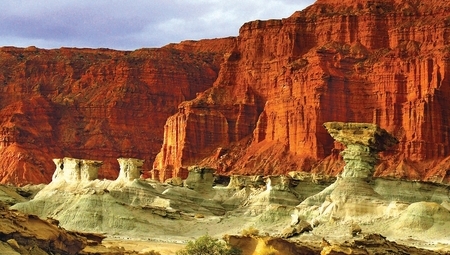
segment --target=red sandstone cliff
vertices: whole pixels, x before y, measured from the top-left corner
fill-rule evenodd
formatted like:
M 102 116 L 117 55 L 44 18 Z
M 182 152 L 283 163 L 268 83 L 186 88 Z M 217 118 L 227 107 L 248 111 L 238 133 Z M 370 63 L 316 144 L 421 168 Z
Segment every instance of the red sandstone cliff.
M 182 169 L 191 164 L 200 163 L 216 166 L 224 173 L 268 174 L 283 173 L 294 170 L 316 171 L 336 174 L 343 167 L 338 155 L 339 145 L 335 145 L 322 126 L 326 121 L 347 121 L 376 123 L 394 134 L 401 141 L 397 147 L 383 155 L 383 162 L 377 169 L 377 175 L 450 182 L 449 106 L 450 6 L 449 1 L 409 1 L 405 0 L 351 1 L 319 0 L 313 5 L 282 20 L 254 21 L 242 25 L 235 45 L 228 53 L 213 87 L 190 101 L 182 103 L 178 113 L 169 118 L 166 124 L 163 146 L 153 166 L 162 173 L 161 180 L 174 175 L 183 176 Z
M 103 160 L 104 164 L 100 171 L 100 177 L 116 178 L 119 168 L 116 157 L 131 157 L 146 159 L 144 169 L 150 170 L 153 161 L 162 144 L 164 123 L 169 116 L 176 113 L 178 104 L 183 101 L 193 99 L 197 93 L 205 90 L 210 87 L 216 79 L 220 63 L 223 58 L 222 50 L 232 39 L 217 40 L 215 51 L 191 53 L 170 48 L 164 49 L 144 49 L 131 52 L 123 52 L 104 49 L 75 49 L 63 48 L 55 50 L 44 50 L 33 48 L 20 49 L 8 47 L 0 48 L 0 131 L 0 182 L 17 184 L 49 182 L 55 167 L 51 158 L 72 157 Z
M 0 182 L 17 184 L 48 182 L 55 168 L 51 159 L 67 156 L 102 160 L 106 163 L 100 170 L 100 177 L 115 178 L 118 170 L 117 157 L 132 157 L 145 159 L 144 170 L 154 169 L 161 180 L 174 176 L 184 176 L 186 167 L 192 164 L 207 164 L 218 168 L 221 173 L 278 174 L 294 170 L 301 170 L 337 174 L 343 166 L 338 153 L 342 145 L 335 144 L 321 124 L 328 121 L 351 121 L 375 123 L 391 132 L 401 141 L 393 150 L 384 153 L 376 175 L 450 182 L 449 106 L 450 2 L 434 0 L 428 1 L 398 0 L 352 1 L 318 0 L 315 4 L 282 20 L 256 21 L 243 24 L 238 37 L 197 41 L 187 41 L 157 49 L 147 49 L 125 52 L 102 49 L 61 49 L 53 50 L 0 48 L 0 128 Z

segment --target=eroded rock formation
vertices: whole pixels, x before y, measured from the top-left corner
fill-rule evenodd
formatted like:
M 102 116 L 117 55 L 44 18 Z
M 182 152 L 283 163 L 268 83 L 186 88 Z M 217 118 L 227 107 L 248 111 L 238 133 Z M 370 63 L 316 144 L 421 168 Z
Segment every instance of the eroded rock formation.
M 64 182 L 58 179 L 41 188 L 31 200 L 8 198 L 9 191 L 20 190 L 13 187 L 3 189 L 0 185 L 0 200 L 16 203 L 11 209 L 37 215 L 42 218 L 51 217 L 66 229 L 74 231 L 100 232 L 119 239 L 132 237 L 153 240 L 190 240 L 206 233 L 216 236 L 243 233 L 247 254 L 264 251 L 276 254 L 288 254 L 304 245 L 298 242 L 292 243 L 274 236 L 290 238 L 295 236 L 296 240 L 306 240 L 305 247 L 331 252 L 352 251 L 368 254 L 369 248 L 392 249 L 397 246 L 378 235 L 367 238 L 372 233 L 379 233 L 391 240 L 401 241 L 409 245 L 420 245 L 448 251 L 448 232 L 442 230 L 450 228 L 450 212 L 448 208 L 448 186 L 423 182 L 419 189 L 410 188 L 412 183 L 397 181 L 396 185 L 380 184 L 380 179 L 368 183 L 366 177 L 339 177 L 333 186 L 324 190 L 321 201 L 309 199 L 317 190 L 321 190 L 329 180 L 325 177 L 317 178 L 314 174 L 300 173 L 283 176 L 254 177 L 246 176 L 232 178 L 234 184 L 229 186 L 213 185 L 213 168 L 192 167 L 185 186 L 173 185 L 149 179 L 138 179 L 118 178 L 118 181 L 102 180 Z M 138 169 L 142 161 L 121 159 L 124 168 Z M 406 192 L 392 192 L 392 186 L 396 189 L 403 185 L 410 185 Z M 328 239 L 326 247 L 319 245 L 323 238 Z M 138 171 L 124 171 L 123 176 Z M 424 197 L 428 202 L 420 202 Z M 370 247 L 362 248 L 367 243 Z
M 448 182 L 450 178 L 450 131 L 448 99 L 450 95 L 449 2 L 436 0 L 421 2 L 409 0 L 351 1 L 321 0 L 285 19 L 247 22 L 242 26 L 237 37 L 183 42 L 158 49 L 143 49 L 130 52 L 123 52 L 104 49 L 70 49 L 42 50 L 31 47 L 24 49 L 5 47 L 0 50 L 0 82 L 2 86 L 0 98 L 0 182 L 21 184 L 51 181 L 52 159 L 65 155 L 78 158 L 97 158 L 105 163 L 99 170 L 99 176 L 113 179 L 118 175 L 116 157 L 144 158 L 143 171 L 154 169 L 155 178 L 163 180 L 174 177 L 186 178 L 188 166 L 197 164 L 216 168 L 219 174 L 274 175 L 300 170 L 334 175 L 342 171 L 343 164 L 339 154 L 342 146 L 334 143 L 321 124 L 330 121 L 374 123 L 384 128 L 398 138 L 399 144 L 381 155 L 384 160 L 375 170 L 375 175 L 409 179 Z
M 145 159 L 143 169 L 148 171 L 152 169 L 151 165 L 162 144 L 164 124 L 168 117 L 177 112 L 177 106 L 183 101 L 195 98 L 196 94 L 209 88 L 216 79 L 223 52 L 234 39 L 226 38 L 209 42 L 211 50 L 179 51 L 175 47 L 159 49 L 143 49 L 130 52 L 104 49 L 78 49 L 66 48 L 47 50 L 31 47 L 23 49 L 8 47 L 0 48 L 0 140 L 0 183 L 13 183 L 18 184 L 50 182 L 54 168 L 51 158 L 61 158 L 65 156 L 76 158 L 94 158 L 105 162 L 98 172 L 99 177 L 114 179 L 118 176 L 118 164 L 115 158 L 128 157 Z
M 88 239 L 82 235 L 72 232 L 67 231 L 59 227 L 56 220 L 48 219 L 45 221 L 38 218 L 37 216 L 24 214 L 16 211 L 11 211 L 6 208 L 2 202 L 0 202 L 0 213 L 3 217 L 0 217 L 0 252 L 3 254 L 67 254 L 71 255 L 78 254 L 82 249 L 88 245 Z M 101 235 L 96 235 L 102 241 Z
M 376 192 L 368 182 L 372 179 L 375 167 L 378 160 L 378 153 L 385 150 L 398 143 L 398 140 L 386 131 L 374 124 L 368 123 L 356 123 L 328 122 L 323 124 L 326 129 L 335 140 L 345 145 L 345 149 L 341 153 L 346 164 L 342 173 L 334 183 L 319 193 L 303 201 L 300 207 L 316 203 L 320 205 L 318 218 L 354 219 L 358 217 L 363 217 L 367 214 L 373 214 L 373 217 L 380 217 L 384 212 L 382 208 L 388 206 L 389 201 L 383 201 L 381 195 Z
M 195 166 L 193 166 L 188 169 L 189 173 L 188 176 L 185 181 L 185 187 L 192 189 L 198 192 L 207 192 L 212 190 L 214 181 L 214 174 L 215 170 L 210 168 Z
M 142 170 L 142 167 L 144 163 L 144 160 L 131 158 L 119 158 L 118 161 L 120 166 L 120 170 L 119 175 L 117 179 L 119 181 L 132 181 L 140 178 Z
M 367 230 L 385 233 L 389 235 L 406 236 L 410 238 L 416 238 L 423 235 L 439 240 L 448 238 L 447 234 L 441 235 L 437 229 L 441 226 L 447 224 L 445 219 L 450 219 L 450 213 L 444 206 L 448 198 L 442 197 L 436 202 L 415 202 L 410 204 L 410 200 L 404 197 L 395 199 L 382 189 L 376 189 L 383 192 L 376 193 L 372 179 L 374 167 L 377 162 L 377 153 L 387 149 L 399 141 L 385 130 L 380 128 L 376 125 L 368 123 L 354 123 L 328 122 L 323 125 L 333 138 L 347 147 L 341 152 L 346 163 L 344 170 L 335 182 L 317 194 L 309 197 L 297 206 L 297 211 L 293 216 L 293 220 L 308 219 L 314 227 L 327 229 L 338 221 L 341 225 L 341 235 L 349 235 L 354 238 L 366 233 Z M 340 251 L 351 250 L 340 246 L 327 245 L 326 254 L 335 254 Z M 397 185 L 390 185 L 390 192 L 397 192 Z M 342 229 L 347 229 L 347 233 L 343 233 Z M 378 227 L 382 225 L 390 227 Z M 371 229 L 366 227 L 372 225 Z
M 383 127 L 399 139 L 399 144 L 380 156 L 386 160 L 374 170 L 377 176 L 384 176 L 439 181 L 449 181 L 449 129 L 447 99 L 450 94 L 448 36 L 449 32 L 448 13 L 450 3 L 442 1 L 421 2 L 388 0 L 382 1 L 331 1 L 323 0 L 285 19 L 248 22 L 241 27 L 235 46 L 230 51 L 221 68 L 214 87 L 198 95 L 196 99 L 181 104 L 178 113 L 169 118 L 166 124 L 163 147 L 154 164 L 156 169 L 170 169 L 176 177 L 179 169 L 200 161 L 216 167 L 220 173 L 278 174 L 300 169 L 319 173 L 336 174 L 342 170 L 343 165 L 339 155 L 342 146 L 334 143 L 322 126 L 323 122 L 336 121 L 373 123 Z M 220 154 L 214 149 L 221 147 Z
M 341 153 L 342 156 L 345 163 L 344 169 L 341 175 L 342 178 L 372 178 L 375 171 L 375 166 L 378 162 L 378 153 L 383 151 L 397 144 L 399 141 L 385 130 L 378 127 L 377 125 L 369 123 L 354 123 L 332 122 L 328 122 L 323 124 L 331 136 L 337 141 L 345 145 L 345 149 Z
M 52 181 L 65 180 L 63 181 L 70 182 L 91 181 L 98 178 L 98 169 L 102 166 L 103 162 L 94 160 L 78 159 L 66 157 L 62 159 L 53 159 L 56 166 L 56 169 L 52 177 Z
M 103 161 L 80 159 L 66 157 L 62 159 L 53 159 L 56 166 L 56 169 L 53 175 L 52 182 L 56 182 L 63 181 L 67 183 L 78 183 L 86 181 L 92 181 L 98 179 L 98 174 L 99 168 L 103 165 Z M 117 161 L 119 162 L 120 168 L 118 177 L 116 178 L 116 182 L 125 182 L 123 183 L 131 182 L 141 177 L 142 169 L 142 165 L 144 164 L 144 160 L 132 158 L 118 158 Z

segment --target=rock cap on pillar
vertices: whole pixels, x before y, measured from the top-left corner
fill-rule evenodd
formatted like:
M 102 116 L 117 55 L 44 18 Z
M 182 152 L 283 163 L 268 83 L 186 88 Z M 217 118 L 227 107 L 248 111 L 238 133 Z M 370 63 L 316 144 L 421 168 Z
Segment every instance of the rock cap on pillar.
M 81 179 L 84 180 L 90 180 L 88 181 L 96 180 L 98 177 L 98 172 L 99 168 L 103 165 L 103 162 L 101 161 L 95 160 L 83 159 L 81 160 L 80 171 Z
M 377 153 L 386 149 L 398 143 L 397 139 L 385 130 L 372 123 L 355 123 L 333 122 L 325 122 L 324 126 L 333 138 L 346 146 L 345 150 L 341 152 L 345 165 L 341 176 L 344 178 L 357 178 L 370 179 L 373 175 L 378 158 Z
M 351 144 L 358 144 L 369 147 L 377 152 L 384 151 L 388 148 L 398 143 L 398 140 L 384 129 L 381 128 L 375 124 L 371 123 L 342 122 L 341 122 L 327 122 L 323 124 L 326 129 L 331 136 L 337 141 L 347 146 Z
M 141 178 L 140 177 L 142 168 L 144 161 L 145 160 L 133 158 L 119 158 L 116 160 L 118 160 L 120 167 L 120 172 L 118 177 L 117 180 L 130 181 Z
M 62 159 L 60 158 L 52 159 L 56 166 L 56 169 L 52 177 L 52 181 L 63 180 L 67 182 L 71 182 L 90 181 L 94 180 L 98 178 L 98 172 L 99 168 L 103 163 L 102 161 L 81 159 L 66 157 Z

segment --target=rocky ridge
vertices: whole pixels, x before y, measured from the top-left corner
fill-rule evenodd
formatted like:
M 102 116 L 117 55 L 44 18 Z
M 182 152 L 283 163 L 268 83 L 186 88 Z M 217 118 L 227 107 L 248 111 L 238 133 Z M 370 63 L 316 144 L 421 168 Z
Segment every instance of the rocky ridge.
M 52 158 L 72 157 L 96 159 L 104 162 L 99 171 L 99 177 L 114 179 L 118 176 L 116 157 L 134 157 L 146 160 L 144 168 L 150 170 L 152 161 L 161 147 L 164 123 L 168 117 L 177 112 L 177 105 L 183 101 L 195 98 L 196 94 L 210 87 L 217 77 L 223 47 L 217 46 L 214 52 L 185 52 L 173 48 L 159 49 L 143 49 L 130 52 L 105 49 L 86 49 L 64 48 L 52 50 L 45 50 L 32 47 L 22 49 L 10 47 L 0 48 L 0 82 L 1 86 L 0 105 L 0 124 L 2 132 L 0 136 L 0 182 L 17 184 L 38 183 L 50 183 L 53 171 Z M 229 39 L 217 40 L 225 45 Z
M 207 234 L 221 237 L 226 234 L 230 243 L 243 249 L 245 254 L 258 254 L 264 251 L 276 254 L 333 254 L 389 254 L 393 252 L 415 254 L 444 254 L 448 252 L 450 237 L 446 229 L 450 227 L 449 186 L 426 183 L 407 189 L 405 193 L 392 191 L 403 184 L 392 185 L 392 181 L 372 178 L 377 153 L 399 142 L 385 130 L 371 123 L 353 123 L 332 122 L 323 124 L 334 138 L 346 145 L 343 155 L 346 165 L 343 174 L 334 179 L 294 171 L 288 175 L 256 176 L 231 176 L 228 186 L 214 184 L 214 169 L 199 166 L 189 167 L 187 180 L 180 182 L 176 177 L 163 183 L 150 179 L 141 179 L 138 174 L 143 162 L 137 159 L 118 158 L 121 166 L 119 176 L 115 181 L 93 179 L 99 167 L 92 167 L 93 161 L 68 158 L 54 160 L 56 169 L 52 182 L 39 191 L 31 200 L 16 203 L 10 208 L 44 218 L 49 217 L 58 221 L 61 226 L 69 230 L 98 233 L 115 238 L 136 238 L 140 240 L 170 240 L 174 242 L 183 242 Z M 240 233 L 240 237 L 233 236 Z
M 163 148 L 156 158 L 153 168 L 169 172 L 169 176 L 178 176 L 183 168 L 193 163 L 202 162 L 213 166 L 223 173 L 262 174 L 279 174 L 300 169 L 307 171 L 335 174 L 342 170 L 343 165 L 338 153 L 342 146 L 334 143 L 321 124 L 326 121 L 337 121 L 375 123 L 392 133 L 400 143 L 382 155 L 384 162 L 376 168 L 376 176 L 445 182 L 449 181 L 448 165 L 449 147 L 446 99 L 449 95 L 448 63 L 449 26 L 448 17 L 449 3 L 444 1 L 419 2 L 386 0 L 382 1 L 320 1 L 286 19 L 248 22 L 241 27 L 236 43 L 223 63 L 213 87 L 198 95 L 196 99 L 182 103 L 178 113 L 167 119 Z
M 42 220 L 34 215 L 28 215 L 13 211 L 8 210 L 6 205 L 0 201 L 0 253 L 3 254 L 54 254 L 65 254 L 72 255 L 77 254 L 87 246 L 89 242 L 101 241 L 104 237 L 100 235 L 91 235 L 91 240 L 81 233 L 70 232 L 58 227 L 58 222 L 52 219 Z
M 144 49 L 128 52 L 105 49 L 76 49 L 64 48 L 52 50 L 6 47 L 0 48 L 0 127 L 0 183 L 50 183 L 53 169 L 52 158 L 70 157 L 96 159 L 104 162 L 98 176 L 115 179 L 118 175 L 116 157 L 144 159 L 143 172 L 153 170 L 153 176 L 161 181 L 174 177 L 187 178 L 187 167 L 197 164 L 215 168 L 222 174 L 278 175 L 294 171 L 303 171 L 333 175 L 341 172 L 344 165 L 339 153 L 343 145 L 334 142 L 321 124 L 330 121 L 361 122 L 377 124 L 393 134 L 400 142 L 380 156 L 384 160 L 375 170 L 375 176 L 448 183 L 450 177 L 448 105 L 449 91 L 449 2 L 436 0 L 421 2 L 408 0 L 346 1 L 321 0 L 283 20 L 251 21 L 242 26 L 237 37 L 183 42 L 158 49 Z

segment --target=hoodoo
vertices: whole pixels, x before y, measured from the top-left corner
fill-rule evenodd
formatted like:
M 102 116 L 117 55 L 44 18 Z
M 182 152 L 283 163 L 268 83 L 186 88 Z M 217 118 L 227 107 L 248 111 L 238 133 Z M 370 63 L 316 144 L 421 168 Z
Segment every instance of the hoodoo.
M 385 130 L 378 127 L 377 125 L 369 123 L 354 123 L 328 122 L 323 124 L 331 136 L 337 141 L 343 144 L 346 148 L 341 153 L 345 162 L 345 166 L 341 178 L 348 178 L 352 177 L 357 178 L 371 178 L 375 170 L 375 166 L 379 158 L 377 154 L 398 143 L 398 140 Z
M 62 159 L 53 159 L 56 166 L 56 169 L 53 175 L 52 180 L 53 181 L 63 180 L 67 182 L 71 182 L 90 181 L 94 180 L 98 178 L 98 171 L 100 166 L 102 166 L 103 162 L 94 160 L 78 159 L 66 157 Z
M 136 179 L 139 179 L 142 171 L 142 165 L 144 164 L 144 160 L 131 158 L 119 158 L 118 161 L 120 166 L 120 170 L 119 175 L 117 179 L 118 181 L 122 180 L 123 181 L 132 181 Z
M 369 183 L 372 178 L 376 164 L 378 160 L 378 153 L 398 143 L 397 139 L 383 129 L 374 124 L 366 123 L 356 123 L 328 122 L 323 125 L 335 140 L 347 146 L 341 153 L 346 164 L 343 172 L 334 183 L 319 193 L 303 201 L 301 205 L 310 205 L 315 204 L 320 205 L 319 218 L 329 218 L 336 217 L 340 218 L 361 216 L 367 213 L 382 213 L 382 210 L 377 209 L 381 204 L 386 203 L 386 208 L 389 202 L 381 202 L 382 198 L 373 188 Z
M 439 228 L 448 223 L 446 219 L 450 219 L 450 212 L 443 206 L 448 198 L 442 197 L 437 199 L 433 202 L 423 202 L 416 198 L 410 199 L 406 196 L 391 196 L 392 189 L 397 189 L 395 185 L 391 185 L 388 189 L 379 187 L 380 183 L 371 179 L 378 159 L 377 154 L 398 143 L 397 139 L 388 132 L 374 124 L 368 123 L 327 122 L 323 125 L 333 138 L 346 147 L 341 153 L 346 164 L 342 173 L 335 182 L 320 192 L 307 198 L 297 206 L 297 210 L 293 215 L 294 224 L 300 219 L 307 219 L 318 229 L 314 230 L 319 232 L 323 229 L 332 229 L 337 233 L 329 237 L 345 236 L 350 234 L 350 238 L 364 238 L 366 231 L 377 231 L 386 235 L 402 237 L 407 236 L 417 238 L 423 235 L 432 237 L 436 239 L 448 239 L 448 234 L 440 233 Z M 417 193 L 413 186 L 410 186 L 408 192 Z
M 251 21 L 243 24 L 236 37 L 184 42 L 168 45 L 158 49 L 142 49 L 130 52 L 101 49 L 76 49 L 64 48 L 51 50 L 4 47 L 0 51 L 0 182 L 20 184 L 50 182 L 53 171 L 53 159 L 68 155 L 75 158 L 93 158 L 104 161 L 99 170 L 99 178 L 115 179 L 118 175 L 116 159 L 120 157 L 145 159 L 142 170 L 148 174 L 152 169 L 155 177 L 162 181 L 171 178 L 186 178 L 188 166 L 196 165 L 214 168 L 220 175 L 279 175 L 298 170 L 335 176 L 342 171 L 343 162 L 334 143 L 322 124 L 329 121 L 370 123 L 381 126 L 397 138 L 399 143 L 380 155 L 384 162 L 374 168 L 374 176 L 450 183 L 450 108 L 449 104 L 450 92 L 450 24 L 448 18 L 450 1 L 435 0 L 423 1 L 382 0 L 378 1 L 353 1 L 321 0 L 281 20 Z

